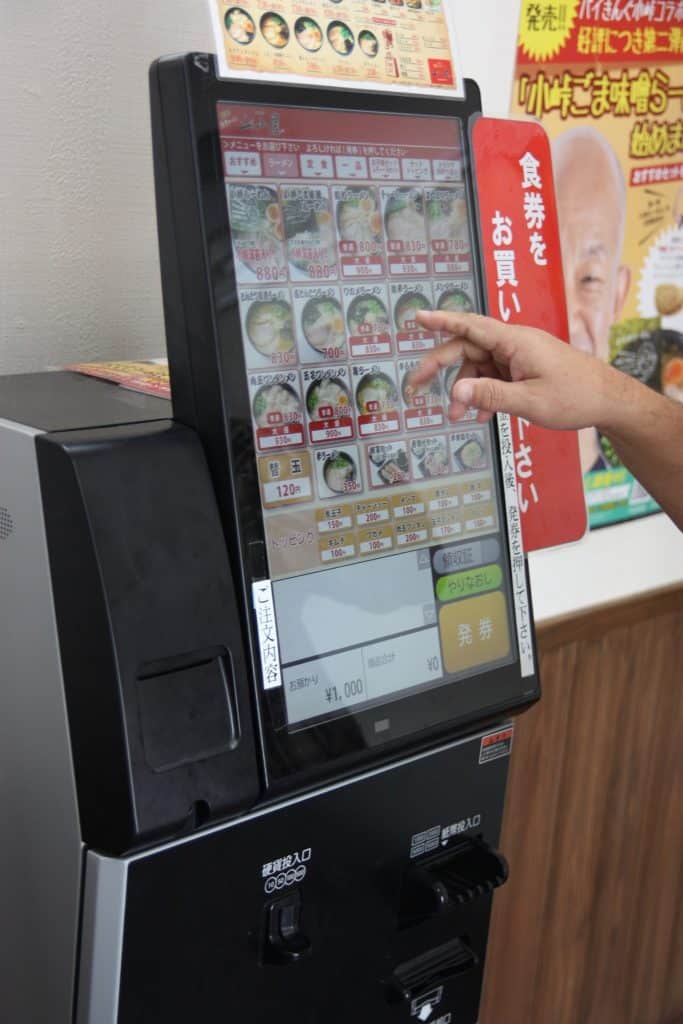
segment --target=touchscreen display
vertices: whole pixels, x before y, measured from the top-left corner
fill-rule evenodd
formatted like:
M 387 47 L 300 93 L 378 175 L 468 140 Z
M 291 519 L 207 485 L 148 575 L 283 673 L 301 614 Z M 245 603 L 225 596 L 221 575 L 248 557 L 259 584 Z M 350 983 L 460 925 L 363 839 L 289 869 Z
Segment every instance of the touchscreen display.
M 453 424 L 447 418 L 448 395 L 456 367 L 416 390 L 409 375 L 424 353 L 441 343 L 440 335 L 424 330 L 414 318 L 418 309 L 474 310 L 476 297 L 460 123 L 449 118 L 220 103 L 218 119 L 258 476 L 278 634 L 282 685 L 290 725 L 466 676 L 513 659 L 511 616 L 491 429 L 472 418 Z

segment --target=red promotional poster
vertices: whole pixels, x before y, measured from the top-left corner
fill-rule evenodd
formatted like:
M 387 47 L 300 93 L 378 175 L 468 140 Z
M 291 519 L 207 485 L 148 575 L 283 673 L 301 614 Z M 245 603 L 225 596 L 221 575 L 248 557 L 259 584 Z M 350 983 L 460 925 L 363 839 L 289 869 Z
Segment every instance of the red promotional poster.
M 479 119 L 473 127 L 472 140 L 479 201 L 479 216 L 488 313 L 503 321 L 542 328 L 564 340 L 568 340 L 567 316 L 549 143 L 544 130 L 536 124 L 486 118 Z M 587 524 L 577 433 L 547 430 L 515 416 L 511 420 L 512 445 L 524 549 L 528 552 L 575 541 L 585 535 Z

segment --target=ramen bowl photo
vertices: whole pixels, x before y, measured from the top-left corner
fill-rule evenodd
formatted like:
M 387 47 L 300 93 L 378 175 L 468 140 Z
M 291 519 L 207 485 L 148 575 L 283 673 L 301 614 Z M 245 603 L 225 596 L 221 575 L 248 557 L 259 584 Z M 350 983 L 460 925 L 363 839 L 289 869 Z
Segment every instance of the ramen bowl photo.
M 249 308 L 246 318 L 246 330 L 249 340 L 255 349 L 263 356 L 272 357 L 278 354 L 289 354 L 294 348 L 293 320 L 291 308 L 287 302 L 278 299 L 270 301 L 255 301 Z
M 295 37 L 301 47 L 309 52 L 316 52 L 321 48 L 323 41 L 323 34 L 319 25 L 311 17 L 299 17 L 295 23 L 294 30 Z
M 327 38 L 330 45 L 335 52 L 343 56 L 347 56 L 353 51 L 355 43 L 355 39 L 352 31 L 346 24 L 340 21 L 332 21 L 327 28 Z
M 261 17 L 259 25 L 262 36 L 269 45 L 277 49 L 281 49 L 285 47 L 289 41 L 290 31 L 286 21 L 278 14 L 274 12 L 267 12 Z
M 226 12 L 224 22 L 229 36 L 236 42 L 241 45 L 247 45 L 252 42 L 256 31 L 254 22 L 248 12 L 242 8 L 238 7 L 232 7 Z
M 331 297 L 316 297 L 309 300 L 304 307 L 301 319 L 304 336 L 309 345 L 317 352 L 326 357 L 337 357 L 343 354 L 346 341 L 344 326 L 344 319 L 341 307 L 338 301 Z

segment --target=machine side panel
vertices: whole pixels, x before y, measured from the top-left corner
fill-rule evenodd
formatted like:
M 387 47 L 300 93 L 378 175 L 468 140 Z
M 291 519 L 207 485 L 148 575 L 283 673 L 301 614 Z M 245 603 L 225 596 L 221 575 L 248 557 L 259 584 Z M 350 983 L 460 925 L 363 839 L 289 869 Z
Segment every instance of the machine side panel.
M 214 496 L 200 442 L 193 432 L 169 421 L 53 434 L 38 438 L 37 449 L 84 842 L 100 850 L 115 853 L 224 817 L 256 802 L 259 792 L 255 745 L 234 592 Z
M 126 861 L 103 857 L 88 851 L 85 864 L 85 883 L 83 905 L 81 956 L 75 1024 L 116 1024 L 118 1018 L 119 984 L 126 894 L 127 866 Z
M 6 420 L 0 420 L 0 647 L 3 669 L 0 681 L 0 804 L 3 814 L 0 853 L 0 1016 L 7 1021 L 52 1024 L 71 1021 L 81 881 L 81 844 L 77 802 L 70 748 L 35 446 L 36 431 Z

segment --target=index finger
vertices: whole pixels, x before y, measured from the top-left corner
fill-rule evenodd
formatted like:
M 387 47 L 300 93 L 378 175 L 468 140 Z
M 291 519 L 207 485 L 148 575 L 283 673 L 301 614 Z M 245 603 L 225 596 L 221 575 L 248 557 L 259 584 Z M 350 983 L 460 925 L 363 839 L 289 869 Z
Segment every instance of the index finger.
M 520 343 L 521 331 L 528 334 L 531 329 L 504 323 L 491 317 L 473 313 L 434 311 L 418 311 L 415 319 L 431 330 L 438 330 L 443 334 L 448 334 L 455 340 L 468 343 L 468 350 L 475 347 L 505 361 L 509 360 Z
M 497 321 L 479 314 L 456 312 L 418 310 L 415 319 L 431 330 L 437 330 L 450 335 L 459 340 L 469 341 L 489 351 L 493 350 L 500 341 L 496 329 L 502 325 Z
M 464 358 L 464 343 L 456 341 L 440 346 L 421 360 L 419 364 L 410 374 L 410 381 L 413 386 L 418 386 L 431 380 L 441 368 L 453 365 Z
M 445 368 L 465 359 L 474 365 L 491 366 L 491 353 L 484 347 L 470 341 L 457 339 L 439 346 L 423 359 L 411 374 L 411 383 L 416 386 L 428 381 L 437 373 L 440 368 Z

